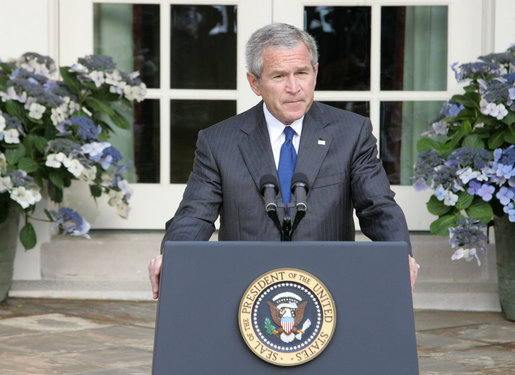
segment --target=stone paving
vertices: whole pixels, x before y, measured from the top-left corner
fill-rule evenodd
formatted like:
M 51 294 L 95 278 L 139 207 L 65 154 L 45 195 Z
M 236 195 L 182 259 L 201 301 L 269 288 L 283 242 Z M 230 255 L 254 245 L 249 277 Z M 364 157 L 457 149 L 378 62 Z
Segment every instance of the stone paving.
M 153 302 L 10 298 L 0 306 L 0 374 L 79 374 L 83 375 L 134 374 L 151 374 L 154 329 L 157 303 Z M 505 320 L 501 313 L 435 311 L 415 311 L 420 375 L 445 375 L 456 374 L 479 375 L 515 375 L 515 323 Z

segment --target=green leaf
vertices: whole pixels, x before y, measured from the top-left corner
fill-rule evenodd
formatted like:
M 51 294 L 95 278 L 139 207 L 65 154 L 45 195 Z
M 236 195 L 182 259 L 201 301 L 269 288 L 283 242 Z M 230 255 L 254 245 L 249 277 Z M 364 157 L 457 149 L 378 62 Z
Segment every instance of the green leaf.
M 454 95 L 450 100 L 450 101 L 455 102 L 462 104 L 466 107 L 471 108 L 479 108 L 479 103 L 480 99 L 479 94 L 478 94 L 474 92 L 468 92 L 463 95 Z
M 446 206 L 443 202 L 438 200 L 436 196 L 432 195 L 429 200 L 426 204 L 428 211 L 432 214 L 437 216 L 441 216 L 447 213 L 451 208 L 450 206 Z
M 442 144 L 439 142 L 431 138 L 426 137 L 422 137 L 417 143 L 417 150 L 420 154 L 422 152 L 431 150 L 440 151 Z
M 115 114 L 114 110 L 112 109 L 110 105 L 103 102 L 93 97 L 87 97 L 85 101 L 88 107 L 95 112 L 98 112 L 105 113 L 110 116 L 114 116 Z
M 515 123 L 515 112 L 509 111 L 507 115 L 502 119 L 502 122 L 508 125 L 513 125 L 511 124 Z
M 64 184 L 63 180 L 62 175 L 59 170 L 56 169 L 55 171 L 53 170 L 49 172 L 49 179 L 56 188 L 62 189 Z
M 50 221 L 54 221 L 54 219 L 50 213 L 47 209 L 44 209 L 44 212 L 47 217 Z
M 468 147 L 473 150 L 480 150 L 485 148 L 484 142 L 481 139 L 477 134 L 471 134 L 467 136 L 466 136 L 464 140 L 463 139 L 462 147 Z
M 488 140 L 488 145 L 489 149 L 494 149 L 500 147 L 504 141 L 504 135 L 505 131 L 501 130 L 500 130 L 491 135 Z
M 22 104 L 19 103 L 12 100 L 7 100 L 5 104 L 6 110 L 9 114 L 21 120 L 24 124 L 28 124 L 31 121 L 28 117 L 27 113 L 24 108 Z
M 26 250 L 28 250 L 36 246 L 37 241 L 37 237 L 34 229 L 31 223 L 27 223 L 21 230 L 19 236 L 21 242 Z
M 44 153 L 47 147 L 48 143 L 47 139 L 43 137 L 39 136 L 34 136 L 34 142 L 36 149 L 42 153 Z
M 469 120 L 462 122 L 462 126 L 466 134 L 470 134 L 472 131 L 472 126 Z
M 430 229 L 431 233 L 438 235 L 444 236 L 448 236 L 449 234 L 448 228 L 456 225 L 456 219 L 455 215 L 445 215 L 436 220 L 432 223 L 431 222 Z
M 7 162 L 8 164 L 13 165 L 17 163 L 20 159 L 26 155 L 26 151 L 24 146 L 23 144 L 19 144 L 16 148 L 11 149 L 7 149 L 5 153 Z
M 4 63 L 1 63 L 0 61 L 0 66 L 4 72 L 6 72 L 9 76 L 12 72 L 12 69 L 11 68 L 8 64 Z
M 38 168 L 39 166 L 33 159 L 25 157 L 19 160 L 18 167 L 23 170 L 29 173 L 35 172 Z
M 102 190 L 100 186 L 96 185 L 90 185 L 90 191 L 93 197 L 100 197 L 102 194 Z
M 82 86 L 80 82 L 76 77 L 75 73 L 69 71 L 69 67 L 64 66 L 60 68 L 60 72 L 64 82 L 69 89 L 75 93 L 78 94 L 80 93 Z
M 121 114 L 116 110 L 114 110 L 114 115 L 110 116 L 110 118 L 117 127 L 124 129 L 130 129 L 130 124 L 122 114 Z
M 479 198 L 471 205 L 466 209 L 467 214 L 471 217 L 479 221 L 483 224 L 488 224 L 493 218 L 493 211 L 491 205 L 487 202 L 485 202 Z
M 56 186 L 51 182 L 49 182 L 48 185 L 48 192 L 51 199 L 53 201 L 57 203 L 58 203 L 62 202 L 63 194 L 63 193 L 62 189 Z
M 466 192 L 461 192 L 459 193 L 458 194 L 458 200 L 456 204 L 456 208 L 459 210 L 462 210 L 467 208 L 472 204 L 474 197 Z
M 506 129 L 504 133 L 504 141 L 508 143 L 509 144 L 515 144 L 515 131 L 511 128 L 507 129 Z

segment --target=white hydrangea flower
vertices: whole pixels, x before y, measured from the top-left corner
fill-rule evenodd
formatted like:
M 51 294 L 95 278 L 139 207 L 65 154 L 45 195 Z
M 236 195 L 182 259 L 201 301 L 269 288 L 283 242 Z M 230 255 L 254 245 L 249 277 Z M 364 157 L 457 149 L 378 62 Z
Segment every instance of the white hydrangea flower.
M 93 182 L 96 177 L 97 170 L 95 166 L 93 166 L 89 168 L 85 168 L 82 174 L 83 179 L 87 182 Z
M 45 164 L 46 166 L 54 168 L 60 168 L 68 158 L 67 157 L 64 153 L 60 152 L 58 153 L 53 153 L 48 155 Z
M 454 253 L 451 258 L 453 260 L 465 259 L 466 261 L 470 261 L 475 258 L 477 261 L 479 267 L 481 264 L 480 258 L 478 257 L 476 248 L 464 249 L 466 248 L 458 248 Z
M 4 141 L 9 144 L 16 144 L 20 143 L 19 134 L 19 132 L 15 129 L 8 129 L 3 132 L 4 136 Z
M 111 73 L 106 73 L 105 83 L 109 84 L 110 85 L 118 85 L 120 82 L 122 78 L 118 70 L 115 70 Z
M 480 172 L 476 171 L 473 171 L 471 167 L 467 167 L 459 170 L 456 173 L 464 184 L 466 184 L 471 180 L 476 178 L 480 176 Z
M 77 178 L 79 178 L 84 170 L 85 169 L 83 165 L 81 164 L 79 160 L 75 159 L 72 159 L 66 166 L 67 170 Z
M 117 185 L 120 189 L 123 194 L 129 199 L 132 194 L 132 189 L 131 189 L 129 184 L 128 181 L 123 179 L 124 180 L 120 180 Z
M 100 87 L 104 82 L 104 73 L 101 71 L 94 71 L 90 73 L 89 72 L 88 76 L 91 80 L 92 79 L 95 84 L 96 87 Z
M 42 199 L 39 191 L 30 189 L 26 189 L 23 185 L 18 187 L 15 187 L 11 190 L 10 197 L 12 199 L 18 203 L 25 209 Z
M 51 120 L 55 127 L 56 126 L 57 126 L 62 122 L 66 120 L 67 110 L 67 105 L 68 104 L 64 103 L 63 104 L 56 108 L 52 108 L 51 113 Z M 64 104 L 64 109 L 63 107 Z
M 7 162 L 6 157 L 4 153 L 0 152 L 0 174 L 2 174 L 6 173 L 7 169 Z
M 29 108 L 29 116 L 37 120 L 42 118 L 43 115 L 46 109 L 46 107 L 38 103 L 35 102 L 31 104 Z
M 4 130 L 6 126 L 6 122 L 4 117 L 0 114 L 0 132 L 2 132 Z
M 444 200 L 444 204 L 447 206 L 454 206 L 456 203 L 458 199 L 458 195 L 455 194 L 451 191 L 446 191 Z
M 13 186 L 11 179 L 9 176 L 5 176 L 7 177 L 0 177 L 0 193 L 6 192 L 11 190 Z
M 108 204 L 111 206 L 115 207 L 119 216 L 126 218 L 128 215 L 129 208 L 127 204 L 123 201 L 124 195 L 124 193 L 120 191 L 110 190 L 109 193 L 109 197 Z
M 111 185 L 113 181 L 113 180 L 112 176 L 106 173 L 103 173 L 101 176 L 102 184 L 107 185 Z

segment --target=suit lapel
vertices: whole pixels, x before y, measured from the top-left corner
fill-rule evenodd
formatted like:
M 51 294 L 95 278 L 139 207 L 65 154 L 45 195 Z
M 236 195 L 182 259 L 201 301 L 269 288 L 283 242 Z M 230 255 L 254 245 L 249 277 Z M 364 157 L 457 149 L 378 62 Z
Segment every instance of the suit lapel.
M 254 108 L 253 113 L 249 116 L 249 120 L 242 125 L 240 129 L 245 135 L 239 144 L 240 151 L 247 167 L 258 189 L 261 177 L 267 174 L 277 176 L 273 154 L 270 143 L 269 136 L 264 116 L 262 102 Z
M 307 177 L 309 182 L 309 186 L 312 186 L 322 163 L 330 147 L 332 139 L 331 135 L 324 129 L 327 124 L 327 120 L 322 120 L 321 111 L 316 102 L 314 102 L 304 119 L 301 138 L 296 166 L 295 173 L 304 173 Z

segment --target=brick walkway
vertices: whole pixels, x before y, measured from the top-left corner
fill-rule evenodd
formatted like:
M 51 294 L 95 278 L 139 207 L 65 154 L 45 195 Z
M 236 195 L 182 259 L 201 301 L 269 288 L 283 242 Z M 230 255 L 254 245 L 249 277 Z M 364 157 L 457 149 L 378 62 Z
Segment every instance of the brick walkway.
M 80 374 L 84 375 L 103 374 L 151 374 L 156 302 L 33 299 L 11 298 L 6 303 L 0 304 L 0 374 Z M 419 357 L 420 375 L 462 374 L 473 375 L 499 374 L 506 375 L 515 374 L 515 323 L 506 321 L 501 313 L 485 313 L 438 311 L 416 311 L 415 316 Z

